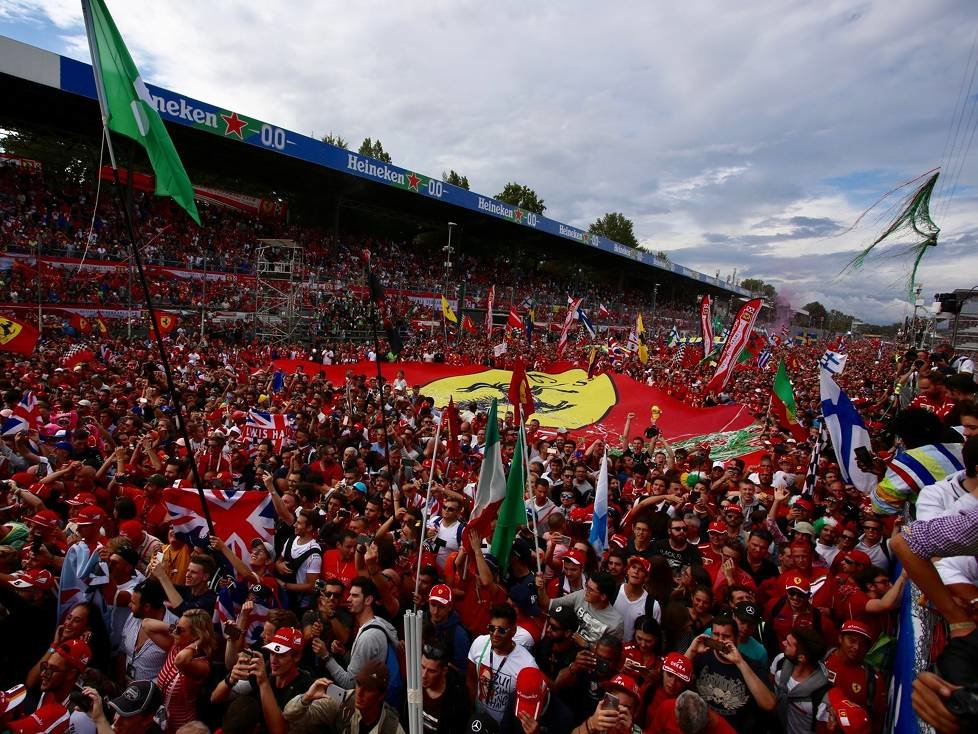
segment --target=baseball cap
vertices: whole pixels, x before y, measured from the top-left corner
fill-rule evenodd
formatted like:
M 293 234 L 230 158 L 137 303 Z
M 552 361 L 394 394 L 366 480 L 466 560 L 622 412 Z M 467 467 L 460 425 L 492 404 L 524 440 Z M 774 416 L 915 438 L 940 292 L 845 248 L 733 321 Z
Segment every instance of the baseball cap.
M 255 538 L 251 540 L 250 545 L 251 550 L 253 550 L 257 547 L 261 546 L 266 552 L 271 560 L 275 561 L 276 555 L 272 543 L 263 540 L 259 538 Z
M 719 460 L 717 460 L 713 462 L 712 468 L 718 468 L 723 469 L 724 467 L 724 462 Z
M 745 621 L 759 621 L 761 618 L 761 613 L 756 603 L 744 601 L 737 604 L 734 609 L 734 616 Z
M 803 509 L 809 513 L 814 510 L 814 506 L 812 502 L 804 498 L 799 498 L 794 502 L 794 506 L 799 509 Z
M 794 532 L 809 535 L 814 537 L 816 533 L 813 525 L 804 521 L 796 522 L 793 527 Z
M 283 627 L 278 629 L 270 642 L 262 648 L 279 654 L 302 649 L 303 644 L 303 635 L 301 630 L 293 627 Z
M 578 566 L 583 566 L 586 559 L 584 553 L 578 549 L 571 548 L 562 558 L 562 560 Z
M 622 674 L 618 674 L 609 680 L 603 687 L 607 690 L 622 690 L 632 695 L 637 699 L 641 699 L 641 690 L 636 680 L 630 676 Z
M 688 684 L 692 678 L 692 663 L 688 657 L 681 653 L 675 652 L 670 652 L 664 658 L 662 664 L 662 670 L 668 672 L 677 677 Z
M 437 584 L 431 588 L 429 595 L 429 602 L 444 606 L 447 606 L 451 604 L 453 600 L 453 595 L 450 587 L 445 584 Z
M 21 704 L 26 698 L 27 690 L 23 684 L 19 684 L 5 691 L 0 691 L 0 715 L 8 713 Z
M 840 634 L 845 634 L 850 633 L 855 634 L 859 634 L 869 639 L 871 642 L 875 639 L 867 624 L 860 620 L 850 619 L 844 622 L 840 630 Z
M 723 513 L 733 512 L 740 515 L 743 515 L 743 508 L 738 504 L 730 504 L 722 508 Z
M 869 556 L 865 552 L 858 550 L 851 550 L 840 554 L 840 562 L 847 559 L 854 563 L 866 566 L 870 566 L 872 562 Z
M 545 676 L 537 667 L 525 667 L 518 674 L 516 680 L 515 703 L 515 714 L 518 718 L 521 714 L 525 714 L 536 721 L 541 713 L 549 691 L 549 687 Z
M 53 702 L 42 705 L 31 715 L 11 722 L 8 726 L 11 734 L 62 734 L 68 730 L 70 719 L 70 715 L 65 706 Z
M 119 696 L 107 700 L 107 704 L 121 716 L 127 718 L 155 711 L 163 704 L 163 696 L 158 686 L 152 680 L 139 680 L 131 683 Z
M 45 509 L 37 512 L 32 516 L 26 519 L 28 522 L 48 528 L 60 528 L 61 518 L 59 514 L 51 510 Z
M 69 663 L 80 671 L 84 671 L 87 667 L 92 655 L 91 649 L 87 643 L 80 638 L 73 638 L 64 641 L 54 646 L 54 650 Z
M 359 492 L 363 494 L 367 494 L 368 490 L 367 486 L 363 481 L 358 481 L 353 484 L 353 488 Z
M 555 607 L 550 610 L 549 615 L 550 619 L 558 624 L 563 629 L 573 633 L 579 629 L 580 621 L 576 613 L 575 608 L 569 605 L 562 604 Z
M 74 520 L 79 525 L 93 525 L 101 523 L 105 518 L 105 514 L 97 505 L 85 505 L 80 508 L 76 514 Z M 124 534 L 121 529 L 126 523 L 123 523 L 120 529 L 120 534 Z
M 377 691 L 387 691 L 389 680 L 389 672 L 386 666 L 377 660 L 369 660 L 361 669 L 356 677 L 356 685 Z M 297 631 L 301 639 L 301 632 Z
M 868 734 L 870 730 L 868 715 L 862 707 L 845 698 L 845 693 L 841 688 L 833 687 L 828 690 L 828 700 L 842 731 L 852 734 Z
M 44 590 L 49 590 L 55 587 L 56 581 L 51 572 L 45 569 L 30 569 L 16 574 L 14 578 L 10 583 L 16 588 L 38 588 Z
M 791 589 L 796 589 L 806 594 L 810 594 L 811 590 L 810 583 L 807 579 L 799 575 L 794 575 L 789 578 L 785 586 L 786 590 Z
M 727 531 L 727 526 L 723 521 L 715 520 L 709 524 L 707 531 L 709 533 L 718 533 L 725 534 Z
M 87 492 L 79 492 L 74 497 L 64 500 L 69 505 L 74 506 L 97 505 L 97 498 L 93 493 Z
M 127 538 L 132 541 L 137 542 L 142 539 L 144 530 L 143 525 L 139 520 L 132 519 L 122 522 L 119 527 L 119 534 Z
M 649 573 L 651 568 L 651 563 L 649 559 L 637 555 L 629 557 L 627 562 L 629 566 L 634 565 L 638 565 L 647 573 Z
M 510 589 L 509 594 L 510 599 L 520 612 L 528 616 L 536 617 L 542 613 L 538 603 L 538 596 L 536 588 L 524 583 L 517 583 Z

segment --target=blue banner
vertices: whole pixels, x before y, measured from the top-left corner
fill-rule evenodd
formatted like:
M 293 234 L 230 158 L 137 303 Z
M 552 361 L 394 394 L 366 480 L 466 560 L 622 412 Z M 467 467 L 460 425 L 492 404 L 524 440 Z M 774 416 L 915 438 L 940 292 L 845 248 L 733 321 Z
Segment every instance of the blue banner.
M 656 257 L 650 252 L 635 249 L 489 197 L 454 186 L 436 178 L 367 157 L 229 110 L 225 110 L 153 85 L 147 85 L 155 106 L 165 120 L 290 156 L 337 171 L 350 174 L 563 238 L 667 272 L 686 277 L 735 294 L 747 296 L 748 291 L 713 277 Z M 60 56 L 60 90 L 96 99 L 92 66 Z

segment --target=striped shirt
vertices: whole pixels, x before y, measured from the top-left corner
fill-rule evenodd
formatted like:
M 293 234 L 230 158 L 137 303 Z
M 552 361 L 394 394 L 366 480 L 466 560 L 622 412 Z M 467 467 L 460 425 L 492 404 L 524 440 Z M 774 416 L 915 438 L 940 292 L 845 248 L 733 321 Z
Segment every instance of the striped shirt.
M 923 487 L 934 484 L 947 476 L 963 469 L 961 454 L 962 443 L 944 443 L 942 444 L 931 444 L 904 451 L 898 451 L 887 464 L 886 475 L 870 493 L 874 511 L 880 514 L 891 515 L 899 514 L 907 502 L 915 502 L 918 494 Z

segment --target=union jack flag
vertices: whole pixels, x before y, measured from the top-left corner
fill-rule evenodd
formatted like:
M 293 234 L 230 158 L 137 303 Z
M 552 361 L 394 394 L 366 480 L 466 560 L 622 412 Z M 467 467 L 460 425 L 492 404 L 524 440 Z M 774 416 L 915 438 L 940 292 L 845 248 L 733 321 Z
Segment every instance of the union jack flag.
M 243 490 L 215 490 L 209 489 L 204 492 L 215 533 L 242 559 L 249 558 L 251 541 L 256 538 L 266 541 L 272 541 L 277 513 L 267 492 Z M 190 544 L 201 547 L 207 545 L 208 528 L 201 509 L 199 491 L 193 488 L 167 488 L 163 494 L 173 529 Z
M 218 626 L 225 637 L 223 627 L 225 622 L 236 620 L 242 606 L 248 598 L 248 591 L 250 586 L 254 581 L 254 577 L 225 586 L 219 586 L 217 590 L 217 599 L 213 616 L 214 623 Z M 253 601 L 253 608 L 249 618 L 247 629 L 243 631 L 246 644 L 250 645 L 260 640 L 264 623 L 267 619 L 270 610 L 278 605 L 268 606 L 264 604 L 256 597 Z
M 251 409 L 248 414 L 245 429 L 244 438 L 250 442 L 252 447 L 267 439 L 272 441 L 276 453 L 281 451 L 286 440 L 291 440 L 294 436 L 295 428 L 293 418 L 290 414 L 272 413 Z

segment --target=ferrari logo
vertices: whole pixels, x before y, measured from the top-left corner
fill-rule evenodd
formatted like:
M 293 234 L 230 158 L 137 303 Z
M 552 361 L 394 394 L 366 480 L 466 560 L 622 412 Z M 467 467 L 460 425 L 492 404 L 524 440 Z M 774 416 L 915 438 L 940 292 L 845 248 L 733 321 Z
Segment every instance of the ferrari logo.
M 0 316 L 0 345 L 6 345 L 17 337 L 20 333 L 22 329 L 22 325 Z

